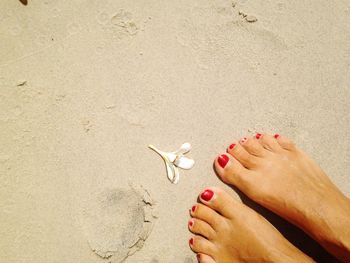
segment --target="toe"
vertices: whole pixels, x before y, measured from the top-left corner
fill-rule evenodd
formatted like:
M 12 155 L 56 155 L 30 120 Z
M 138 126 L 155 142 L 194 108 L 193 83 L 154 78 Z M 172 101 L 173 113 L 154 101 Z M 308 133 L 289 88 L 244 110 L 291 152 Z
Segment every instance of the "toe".
M 257 141 L 259 140 L 264 136 L 258 132 L 254 137 L 241 140 L 240 143 L 242 146 L 249 154 L 260 157 L 267 156 L 265 155 L 269 152 Z
M 274 137 L 268 134 L 264 134 L 258 141 L 264 148 L 272 152 L 279 152 L 283 149 L 282 148 Z
M 217 229 L 222 223 L 224 218 L 222 216 L 212 209 L 203 204 L 200 204 L 198 203 L 192 207 L 191 211 L 191 215 L 193 218 L 201 220 L 209 224 L 213 229 Z
M 212 255 L 215 250 L 215 248 L 214 244 L 205 238 L 199 235 L 195 235 L 189 240 L 189 244 L 192 250 L 197 253 L 203 253 L 207 254 Z
M 206 222 L 199 219 L 193 218 L 191 218 L 188 223 L 188 225 L 189 229 L 192 233 L 200 235 L 208 239 L 208 240 L 212 240 L 214 238 L 215 232 L 213 228 L 207 223 Z
M 215 260 L 211 257 L 205 254 L 198 253 L 197 255 L 197 259 L 199 263 L 216 263 Z
M 213 187 L 209 187 L 211 188 L 206 188 L 199 196 L 200 201 L 205 205 L 206 205 L 221 215 L 227 218 L 230 218 L 234 216 L 235 211 L 239 204 L 236 200 L 227 193 L 219 188 Z
M 250 170 L 246 168 L 238 161 L 234 157 L 229 154 L 223 154 L 216 158 L 214 165 L 217 174 L 221 179 L 224 182 L 231 185 L 234 185 L 243 191 L 249 191 L 250 183 L 254 177 L 254 171 Z
M 243 144 L 249 139 L 245 138 L 242 138 L 240 141 L 240 143 L 230 145 L 227 151 L 237 160 L 245 167 L 249 169 L 252 168 L 256 167 L 258 163 L 259 158 L 249 153 L 242 145 Z
M 291 140 L 286 137 L 282 136 L 278 134 L 275 134 L 274 137 L 279 145 L 284 149 L 286 150 L 293 151 L 296 149 L 295 145 Z

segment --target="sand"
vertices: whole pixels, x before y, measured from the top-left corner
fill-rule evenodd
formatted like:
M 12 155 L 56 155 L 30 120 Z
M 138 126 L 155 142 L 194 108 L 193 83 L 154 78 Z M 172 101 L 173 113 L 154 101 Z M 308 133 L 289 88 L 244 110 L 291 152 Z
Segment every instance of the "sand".
M 229 0 L 199 1 L 89 1 L 85 0 L 67 1 L 29 1 L 26 6 L 14 0 L 0 2 L 0 219 L 0 257 L 2 262 L 82 262 L 87 263 L 108 261 L 93 251 L 91 243 L 108 244 L 100 235 L 89 234 L 113 221 L 115 202 L 105 202 L 106 210 L 93 198 L 109 191 L 114 196 L 134 184 L 142 187 L 154 201 L 152 205 L 157 211 L 152 231 L 139 251 L 127 258 L 125 262 L 195 262 L 195 257 L 188 247 L 187 241 L 190 235 L 187 229 L 188 210 L 196 200 L 197 194 L 207 185 L 224 187 L 237 199 L 237 194 L 218 180 L 212 169 L 213 159 L 233 141 L 257 131 L 283 134 L 291 138 L 315 158 L 343 192 L 350 195 L 350 140 L 348 135 L 350 119 L 349 109 L 350 89 L 350 3 L 346 1 L 237 1 L 233 3 Z M 180 182 L 176 185 L 170 183 L 166 177 L 164 164 L 159 156 L 146 147 L 151 143 L 165 151 L 174 151 L 185 141 L 193 145 L 191 153 L 196 163 L 193 169 L 181 172 Z M 132 226 L 138 226 L 141 234 L 143 219 L 133 218 Z M 83 217 L 84 213 L 92 216 L 96 206 L 96 221 Z M 116 226 L 115 233 L 122 235 L 121 228 Z M 143 213 L 136 209 L 134 214 L 143 217 Z M 134 210 L 126 209 L 124 216 Z M 133 202 L 143 206 L 139 199 Z

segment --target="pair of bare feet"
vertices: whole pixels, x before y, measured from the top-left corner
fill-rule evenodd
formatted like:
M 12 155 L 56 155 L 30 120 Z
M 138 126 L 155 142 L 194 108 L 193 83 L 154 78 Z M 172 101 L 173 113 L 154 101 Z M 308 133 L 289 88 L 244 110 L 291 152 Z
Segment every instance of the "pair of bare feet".
M 237 144 L 230 145 L 225 153 L 215 159 L 215 169 L 218 175 L 225 183 L 235 186 L 251 199 L 299 227 L 328 251 L 343 262 L 350 262 L 350 200 L 340 192 L 316 163 L 284 136 L 263 134 L 257 134 L 253 137 L 241 139 Z M 232 198 L 229 194 L 218 188 L 208 187 L 199 196 L 199 202 L 190 209 L 191 218 L 188 224 L 189 229 L 194 235 L 189 242 L 191 248 L 197 255 L 198 261 L 202 263 L 262 262 L 313 262 L 313 260 L 290 243 L 263 217 L 250 208 Z

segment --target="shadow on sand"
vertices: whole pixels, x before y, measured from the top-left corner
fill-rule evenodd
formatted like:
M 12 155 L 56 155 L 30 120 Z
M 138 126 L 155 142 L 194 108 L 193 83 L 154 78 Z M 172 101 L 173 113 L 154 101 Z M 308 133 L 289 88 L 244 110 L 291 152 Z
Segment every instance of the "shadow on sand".
M 330 254 L 314 240 L 310 237 L 303 231 L 294 225 L 290 223 L 274 213 L 260 205 L 248 198 L 245 194 L 235 187 L 231 185 L 231 187 L 239 196 L 244 204 L 254 210 L 265 218 L 278 229 L 283 236 L 287 239 L 295 246 L 315 260 L 316 262 L 323 263 L 327 263 L 340 262 L 335 257 Z

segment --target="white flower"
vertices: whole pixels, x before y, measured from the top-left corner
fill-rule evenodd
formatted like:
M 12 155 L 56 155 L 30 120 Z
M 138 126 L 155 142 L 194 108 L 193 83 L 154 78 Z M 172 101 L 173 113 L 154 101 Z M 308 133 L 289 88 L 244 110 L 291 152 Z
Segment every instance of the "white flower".
M 173 152 L 164 152 L 159 150 L 155 147 L 153 145 L 149 145 L 149 148 L 153 150 L 159 154 L 163 159 L 165 163 L 167 172 L 168 179 L 174 184 L 177 184 L 179 180 L 179 173 L 178 168 L 185 169 L 191 169 L 194 165 L 194 160 L 184 156 L 184 155 L 190 151 L 191 147 L 192 146 L 188 143 L 184 143 L 177 151 Z

